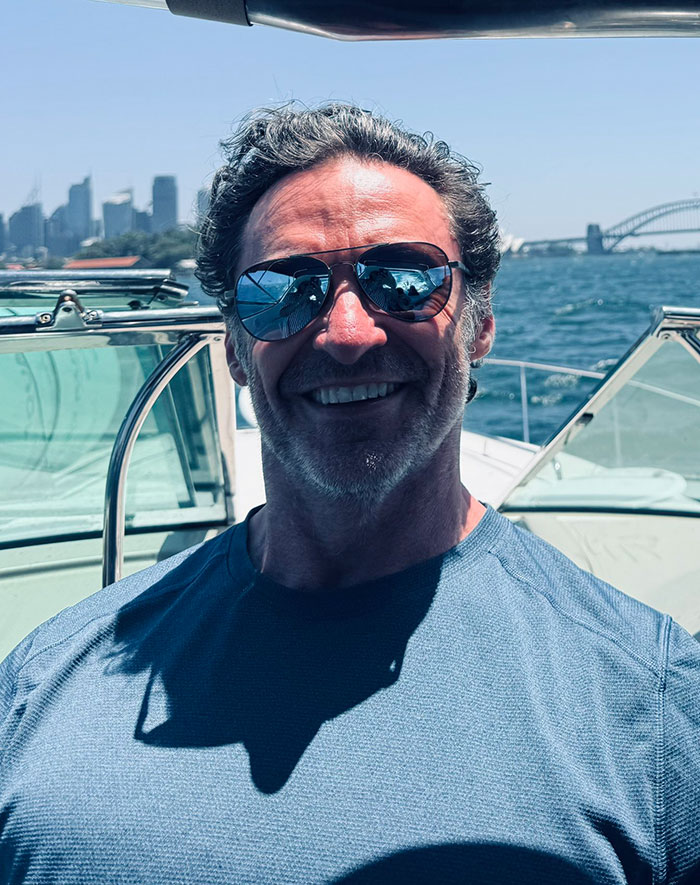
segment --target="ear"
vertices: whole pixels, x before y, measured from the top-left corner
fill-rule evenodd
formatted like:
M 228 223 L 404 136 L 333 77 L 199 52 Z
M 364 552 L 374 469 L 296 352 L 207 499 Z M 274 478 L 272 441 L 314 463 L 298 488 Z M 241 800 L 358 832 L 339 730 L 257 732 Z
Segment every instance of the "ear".
M 247 386 L 247 377 L 236 355 L 233 342 L 229 330 L 225 335 L 225 351 L 230 374 L 234 381 L 240 386 Z
M 470 358 L 472 363 L 482 359 L 489 353 L 493 345 L 495 334 L 495 321 L 493 315 L 489 314 L 482 321 L 470 351 Z M 491 295 L 491 283 L 489 283 L 485 292 L 485 296 L 490 305 Z
M 480 328 L 472 345 L 469 355 L 472 362 L 479 360 L 486 356 L 492 348 L 495 335 L 495 321 L 493 315 L 490 314 L 482 320 Z

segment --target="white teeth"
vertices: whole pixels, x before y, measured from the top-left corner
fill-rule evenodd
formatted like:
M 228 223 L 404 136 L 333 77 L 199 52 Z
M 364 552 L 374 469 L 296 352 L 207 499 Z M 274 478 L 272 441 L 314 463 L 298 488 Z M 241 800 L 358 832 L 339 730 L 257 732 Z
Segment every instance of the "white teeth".
M 394 392 L 398 388 L 396 384 L 383 382 L 378 384 L 372 383 L 365 385 L 358 385 L 351 387 L 330 387 L 318 388 L 310 392 L 310 396 L 316 402 L 324 405 L 353 402 L 384 397 Z

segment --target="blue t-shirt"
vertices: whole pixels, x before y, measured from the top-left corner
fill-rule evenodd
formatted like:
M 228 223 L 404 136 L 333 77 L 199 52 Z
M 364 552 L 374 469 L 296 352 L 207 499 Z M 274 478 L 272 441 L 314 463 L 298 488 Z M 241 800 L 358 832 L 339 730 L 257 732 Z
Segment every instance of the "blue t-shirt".
M 556 883 L 700 883 L 700 644 L 672 621 L 583 572 L 552 548 L 489 509 L 472 534 L 446 554 L 361 586 L 313 594 L 286 588 L 257 573 L 247 556 L 245 524 L 97 593 L 36 629 L 6 660 L 0 674 L 0 882 L 50 885 L 197 883 Z

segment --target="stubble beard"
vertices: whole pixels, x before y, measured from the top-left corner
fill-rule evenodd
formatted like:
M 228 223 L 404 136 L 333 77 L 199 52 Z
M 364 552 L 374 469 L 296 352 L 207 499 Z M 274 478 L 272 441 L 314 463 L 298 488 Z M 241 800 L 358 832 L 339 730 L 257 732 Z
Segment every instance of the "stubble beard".
M 461 425 L 469 387 L 470 369 L 466 340 L 472 340 L 467 327 L 449 345 L 452 352 L 444 363 L 444 373 L 437 396 L 430 402 L 426 401 L 421 384 L 411 384 L 404 394 L 414 400 L 415 407 L 407 410 L 408 416 L 389 439 L 377 434 L 376 422 L 371 419 L 330 425 L 323 428 L 298 426 L 298 410 L 286 420 L 270 407 L 261 379 L 251 360 L 247 358 L 244 365 L 250 389 L 252 403 L 260 429 L 264 464 L 271 458 L 283 472 L 290 486 L 312 491 L 331 502 L 343 503 L 363 513 L 375 510 L 408 477 L 425 468 L 457 424 Z

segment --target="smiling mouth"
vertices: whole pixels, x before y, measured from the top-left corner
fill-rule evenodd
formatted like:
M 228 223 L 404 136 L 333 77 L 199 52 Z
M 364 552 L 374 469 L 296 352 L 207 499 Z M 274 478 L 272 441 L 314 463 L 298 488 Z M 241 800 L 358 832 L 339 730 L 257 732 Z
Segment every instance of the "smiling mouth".
M 313 402 L 323 405 L 334 405 L 381 399 L 389 396 L 404 385 L 388 382 L 383 382 L 348 386 L 338 386 L 317 388 L 311 391 L 307 395 Z

